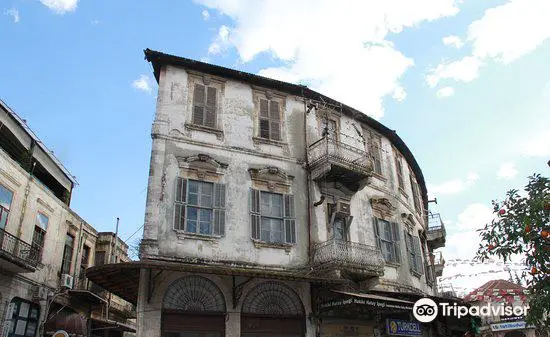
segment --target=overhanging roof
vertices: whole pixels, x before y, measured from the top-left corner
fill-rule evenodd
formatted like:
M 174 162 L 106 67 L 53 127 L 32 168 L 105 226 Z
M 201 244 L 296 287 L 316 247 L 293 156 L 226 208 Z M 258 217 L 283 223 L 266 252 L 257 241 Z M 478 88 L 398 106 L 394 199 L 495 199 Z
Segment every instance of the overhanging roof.
M 298 85 L 228 68 L 210 64 L 186 58 L 168 54 L 148 49 L 144 50 L 146 60 L 152 63 L 155 79 L 159 82 L 160 72 L 163 65 L 173 65 L 209 74 L 249 83 L 317 101 L 321 100 L 334 105 L 341 106 L 343 113 L 371 127 L 389 139 L 405 158 L 407 162 L 411 167 L 414 172 L 421 190 L 424 208 L 428 209 L 426 184 L 421 170 L 412 153 L 403 141 L 394 130 L 391 130 L 376 120 L 353 108 L 315 91 L 303 85 Z
M 257 267 L 231 266 L 224 264 L 198 264 L 158 260 L 143 260 L 130 262 L 109 264 L 91 267 L 86 270 L 86 276 L 90 281 L 131 303 L 136 304 L 137 302 L 140 269 L 161 270 L 225 275 L 246 276 L 262 278 L 280 279 L 324 283 L 341 283 L 346 281 L 336 279 L 312 276 L 310 270 L 306 268 L 287 270 L 277 270 L 261 268 Z

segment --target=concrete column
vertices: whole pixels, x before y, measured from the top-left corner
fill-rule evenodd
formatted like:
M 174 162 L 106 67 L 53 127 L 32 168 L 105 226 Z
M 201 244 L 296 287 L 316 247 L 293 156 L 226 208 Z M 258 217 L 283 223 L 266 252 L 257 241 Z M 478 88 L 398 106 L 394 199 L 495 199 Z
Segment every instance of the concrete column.
M 145 318 L 147 315 L 145 308 L 147 303 L 148 291 L 149 272 L 148 269 L 142 268 L 140 271 L 140 275 L 138 289 L 138 298 L 136 308 L 136 337 L 146 337 L 147 335 L 143 328 L 147 325 L 146 324 Z
M 226 330 L 225 335 L 226 336 L 240 336 L 241 334 L 241 317 L 240 312 L 228 312 L 227 315 L 225 330 Z

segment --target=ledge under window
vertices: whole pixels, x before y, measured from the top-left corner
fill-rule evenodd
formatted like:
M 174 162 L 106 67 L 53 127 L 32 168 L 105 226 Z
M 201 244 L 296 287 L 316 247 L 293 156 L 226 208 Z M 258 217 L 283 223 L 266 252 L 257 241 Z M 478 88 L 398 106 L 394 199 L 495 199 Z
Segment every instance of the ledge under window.
M 385 266 L 389 267 L 398 268 L 399 268 L 401 264 L 396 262 L 386 261 L 385 262 Z
M 174 229 L 179 240 L 180 239 L 190 239 L 195 240 L 210 241 L 217 242 L 223 236 L 213 235 L 209 235 L 194 233 L 189 233 L 182 230 L 180 230 Z
M 422 274 L 416 271 L 412 270 L 410 271 L 412 275 L 420 279 L 422 275 Z
M 257 137 L 252 137 L 254 144 L 265 144 L 272 145 L 280 147 L 283 147 L 287 145 L 287 143 L 280 141 L 265 138 Z
M 372 176 L 382 181 L 386 182 L 387 180 L 383 175 L 373 171 L 372 174 Z
M 398 189 L 402 196 L 404 196 L 408 201 L 408 195 L 403 188 L 399 187 Z
M 256 248 L 270 248 L 283 249 L 287 251 L 290 251 L 294 244 L 286 243 L 280 243 L 268 242 L 252 239 L 254 240 L 252 240 Z
M 222 138 L 224 134 L 223 130 L 215 128 L 213 128 L 201 125 L 189 123 L 185 123 L 185 128 L 189 130 L 193 130 L 206 132 L 215 134 L 218 138 Z

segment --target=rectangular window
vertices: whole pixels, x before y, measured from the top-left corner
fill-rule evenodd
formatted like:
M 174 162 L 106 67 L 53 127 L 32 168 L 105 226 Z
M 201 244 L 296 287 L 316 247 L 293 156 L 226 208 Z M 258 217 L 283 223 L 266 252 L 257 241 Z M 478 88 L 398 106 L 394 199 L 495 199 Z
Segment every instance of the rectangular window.
M 251 189 L 250 205 L 252 234 L 251 238 L 270 243 L 296 243 L 295 230 L 294 199 L 292 195 L 267 192 Z
M 405 233 L 407 250 L 409 254 L 409 260 L 410 270 L 414 273 L 418 275 L 423 275 L 422 251 L 420 243 L 420 240 L 418 236 L 414 236 L 410 233 Z
M 279 102 L 275 100 L 260 99 L 259 127 L 260 131 L 259 134 L 261 138 L 279 141 L 281 139 L 280 134 L 280 111 Z
M 396 168 L 397 172 L 398 183 L 398 187 L 403 190 L 404 189 L 404 185 L 403 170 L 402 165 L 401 158 L 399 154 L 398 153 L 395 157 Z
M 419 199 L 419 195 L 418 186 L 415 180 L 414 179 L 412 174 L 410 174 L 410 181 L 411 185 L 412 193 L 414 204 L 415 209 L 419 215 L 422 215 L 421 208 L 420 200 Z
M 374 164 L 374 170 L 376 174 L 383 175 L 382 168 L 382 152 L 381 137 L 377 134 L 369 130 L 365 130 L 364 133 L 366 140 L 366 144 L 367 148 L 366 150 L 373 160 Z
M 106 260 L 106 252 L 104 251 L 97 251 L 95 254 L 95 260 L 94 265 L 97 266 L 101 266 L 105 264 Z
M 44 243 L 46 232 L 48 226 L 49 218 L 45 215 L 41 213 L 37 213 L 37 224 L 35 225 L 34 232 L 32 240 L 32 246 L 37 249 L 38 253 L 38 260 L 41 260 L 42 252 L 44 247 Z
M 374 228 L 377 245 L 379 249 L 382 253 L 386 262 L 400 263 L 401 252 L 399 243 L 400 241 L 398 227 L 397 223 L 391 223 L 387 221 L 380 219 L 374 218 Z
M 85 277 L 85 271 L 88 267 L 90 255 L 90 247 L 84 245 L 83 247 L 81 259 L 80 268 L 80 277 L 83 278 Z
M 187 233 L 195 234 L 220 236 L 224 235 L 225 219 L 225 185 L 193 180 L 178 178 L 176 186 L 175 213 L 174 229 L 183 230 Z
M 338 130 L 338 126 L 336 120 L 326 118 L 322 118 L 324 119 L 319 120 L 319 128 L 320 136 L 323 137 L 327 137 L 331 139 L 337 140 L 339 139 L 338 135 L 339 131 Z
M 4 229 L 7 224 L 10 208 L 13 197 L 13 192 L 9 190 L 2 185 L 0 183 L 0 229 Z
M 11 310 L 11 317 L 7 316 L 10 323 L 10 327 L 8 331 L 8 337 L 34 337 L 37 330 L 39 314 L 39 305 L 25 301 L 19 298 L 15 298 L 9 305 L 8 310 L 8 315 Z
M 193 97 L 193 124 L 212 128 L 216 128 L 216 119 L 217 97 L 217 89 L 214 87 L 207 86 L 199 84 L 195 84 L 194 92 Z
M 74 243 L 74 238 L 72 235 L 68 234 L 67 233 L 66 237 L 64 249 L 63 253 L 62 262 L 61 274 L 70 274 L 71 265 L 73 253 L 74 247 L 73 249 Z

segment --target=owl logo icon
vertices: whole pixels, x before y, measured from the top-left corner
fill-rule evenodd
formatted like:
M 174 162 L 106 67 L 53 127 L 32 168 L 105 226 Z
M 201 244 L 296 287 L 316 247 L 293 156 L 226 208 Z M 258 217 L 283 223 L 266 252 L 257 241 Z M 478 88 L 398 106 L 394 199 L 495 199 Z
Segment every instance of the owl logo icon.
M 391 321 L 390 324 L 390 333 L 394 334 L 397 333 L 398 327 L 396 322 L 395 321 Z

